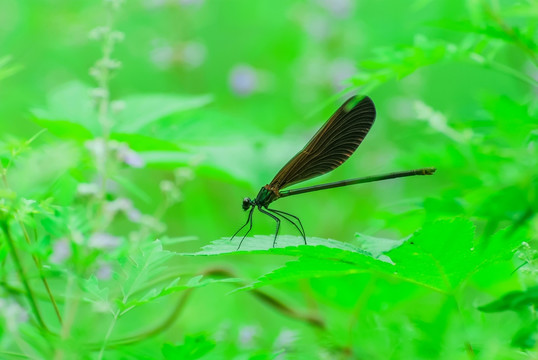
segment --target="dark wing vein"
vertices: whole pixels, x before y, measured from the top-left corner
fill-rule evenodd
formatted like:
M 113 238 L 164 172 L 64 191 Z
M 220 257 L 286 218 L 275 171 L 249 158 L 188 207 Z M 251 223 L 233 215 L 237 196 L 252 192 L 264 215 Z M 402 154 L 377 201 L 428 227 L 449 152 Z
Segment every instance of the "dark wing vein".
M 301 151 L 294 156 L 278 173 L 269 185 L 277 189 L 282 189 L 288 186 L 319 176 L 337 168 L 351 156 L 360 144 L 370 129 L 375 119 L 375 107 L 370 97 L 364 97 L 351 108 L 352 104 L 357 101 L 359 97 L 352 97 L 345 102 L 318 131 Z

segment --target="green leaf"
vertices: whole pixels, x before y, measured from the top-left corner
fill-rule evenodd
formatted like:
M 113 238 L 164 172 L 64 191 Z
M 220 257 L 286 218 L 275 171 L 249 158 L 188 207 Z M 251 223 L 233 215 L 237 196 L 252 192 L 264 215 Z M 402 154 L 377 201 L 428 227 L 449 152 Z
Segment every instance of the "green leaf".
M 163 249 L 160 241 L 157 240 L 150 243 L 144 244 L 137 248 L 135 253 L 130 257 L 123 267 L 124 279 L 122 283 L 123 303 L 127 304 L 133 294 L 141 290 L 145 290 L 146 283 L 150 282 L 156 277 L 160 277 L 162 273 L 166 273 L 166 262 L 176 254 Z M 142 294 L 137 294 L 137 299 L 143 299 L 147 297 L 151 297 L 157 290 L 154 288 Z M 170 284 L 162 287 L 173 286 L 177 279 L 174 279 Z
M 182 291 L 186 289 L 203 287 L 215 283 L 231 283 L 240 282 L 242 279 L 231 278 L 217 279 L 211 278 L 203 279 L 203 275 L 199 275 L 192 278 L 185 284 L 178 284 L 179 278 L 174 279 L 167 286 L 157 286 L 152 288 L 139 297 L 126 303 L 121 305 L 121 309 L 129 309 L 133 307 L 142 305 L 153 301 L 161 297 Z
M 127 143 L 131 149 L 138 152 L 147 151 L 179 151 L 181 150 L 179 146 L 169 141 L 164 140 L 149 136 L 139 134 L 135 134 L 113 133 L 110 138 L 117 141 Z
M 215 342 L 205 335 L 201 334 L 199 335 L 187 335 L 184 340 L 184 343 L 180 345 L 164 344 L 162 348 L 162 352 L 166 360 L 192 360 L 199 359 L 215 348 Z
M 84 291 L 84 300 L 93 304 L 97 312 L 113 312 L 115 309 L 113 304 L 110 300 L 110 289 L 107 287 L 102 288 L 99 281 L 96 277 L 92 275 L 89 279 L 81 281 L 81 286 Z
M 380 262 L 366 256 L 360 260 L 358 255 L 355 259 L 358 263 L 353 263 L 347 259 L 336 261 L 333 259 L 314 258 L 312 257 L 304 256 L 295 261 L 288 262 L 282 267 L 260 277 L 254 283 L 232 291 L 232 292 L 253 289 L 268 285 L 273 284 L 307 278 L 309 279 L 313 278 L 326 277 L 343 276 L 361 273 L 369 272 L 375 269 L 389 271 L 390 264 Z M 333 250 L 329 250 L 326 255 L 330 256 Z
M 341 242 L 329 239 L 313 238 L 307 238 L 308 245 L 304 245 L 302 237 L 283 235 L 278 237 L 276 247 L 272 248 L 274 236 L 258 236 L 246 238 L 238 251 L 237 249 L 239 238 L 232 242 L 228 239 L 217 240 L 206 246 L 198 253 L 182 255 L 200 256 L 217 255 L 236 253 L 273 254 L 295 256 L 300 256 L 299 261 L 289 262 L 283 267 L 258 279 L 256 283 L 243 289 L 247 289 L 264 286 L 269 284 L 303 278 L 352 274 L 376 269 L 390 272 L 391 264 L 374 258 L 368 253 L 351 244 Z
M 466 33 L 474 33 L 484 35 L 492 39 L 499 39 L 509 43 L 516 43 L 514 44 L 522 43 L 531 50 L 536 51 L 538 47 L 532 36 L 525 35 L 518 27 L 502 28 L 496 24 L 494 26 L 490 25 L 478 26 L 474 25 L 471 21 L 466 21 L 442 20 L 437 22 L 433 22 L 430 24 L 443 28 Z
M 530 288 L 525 291 L 515 291 L 509 292 L 504 295 L 498 299 L 488 304 L 478 307 L 478 310 L 489 313 L 505 311 L 509 310 L 518 311 L 530 305 L 538 306 L 538 285 Z
M 34 115 L 32 119 L 37 125 L 41 126 L 46 129 L 51 133 L 61 138 L 77 140 L 78 141 L 84 141 L 90 139 L 94 137 L 92 133 L 86 128 L 79 124 L 64 120 L 60 120 L 41 118 L 37 116 L 45 116 L 38 111 L 34 111 Z
M 236 238 L 232 241 L 228 238 L 223 238 L 203 247 L 202 250 L 196 253 L 183 254 L 181 255 L 196 256 L 219 255 L 233 253 L 245 253 L 245 252 L 262 254 L 264 253 L 284 255 L 303 255 L 307 254 L 313 256 L 325 257 L 327 249 L 332 249 L 340 254 L 347 254 L 352 257 L 354 254 L 369 255 L 369 254 L 353 245 L 330 239 L 324 239 L 311 237 L 307 238 L 308 245 L 304 245 L 304 241 L 302 237 L 297 236 L 283 235 L 278 236 L 275 247 L 273 247 L 274 236 L 266 236 L 259 235 L 252 237 L 246 237 L 242 243 L 240 249 L 237 249 L 241 238 Z
M 245 253 L 299 256 L 298 260 L 286 263 L 284 267 L 279 268 L 259 278 L 257 282 L 244 288 L 258 287 L 274 283 L 305 278 L 354 274 L 367 271 L 376 271 L 441 292 L 451 292 L 458 288 L 462 283 L 478 270 L 501 261 L 509 259 L 522 240 L 520 236 L 508 236 L 508 230 L 500 231 L 486 243 L 475 245 L 473 223 L 468 220 L 458 218 L 450 220 L 442 220 L 426 225 L 408 239 L 391 242 L 386 239 L 379 239 L 383 246 L 376 248 L 370 244 L 370 249 L 376 253 L 375 255 L 353 245 L 328 239 L 308 238 L 308 245 L 301 245 L 301 237 L 279 236 L 276 247 L 272 248 L 273 236 L 257 236 L 253 238 L 245 238 L 240 250 L 237 250 L 238 239 L 231 243 L 228 239 L 217 240 L 205 247 L 199 252 L 191 255 L 217 255 L 241 252 Z M 364 243 L 373 244 L 377 241 L 374 237 L 363 237 Z M 397 242 L 402 244 L 395 247 Z
M 93 137 L 101 132 L 100 126 L 97 120 L 94 104 L 90 96 L 91 88 L 82 83 L 74 81 L 65 84 L 53 90 L 48 98 L 47 106 L 43 109 L 35 109 L 32 111 L 33 115 L 33 121 L 46 128 L 54 134 L 61 137 L 82 140 Z
M 474 226 L 470 221 L 461 219 L 443 220 L 427 225 L 416 233 L 399 247 L 387 253 L 396 265 L 397 276 L 420 284 L 444 291 L 449 291 L 455 288 L 475 270 L 477 259 L 473 248 Z
M 355 234 L 359 247 L 365 251 L 369 252 L 373 257 L 378 258 L 382 256 L 382 255 L 399 246 L 406 240 L 405 238 L 396 240 L 395 239 L 379 238 L 357 233 Z
M 113 128 L 113 132 L 118 133 L 139 133 L 143 127 L 160 120 L 175 113 L 201 107 L 206 105 L 212 101 L 212 97 L 208 95 L 196 96 L 188 96 L 161 94 L 155 94 L 153 95 L 136 95 L 128 97 L 124 99 L 125 109 L 117 115 Z
M 426 225 L 401 246 L 387 253 L 396 265 L 397 276 L 403 279 L 444 292 L 450 292 L 456 289 L 470 276 L 481 269 L 503 260 L 510 259 L 522 240 L 521 236 L 507 236 L 508 230 L 503 230 L 494 235 L 489 241 L 475 244 L 474 235 L 474 226 L 471 221 L 459 218 L 449 220 L 442 220 Z
M 536 344 L 536 340 L 538 329 L 538 320 L 531 321 L 531 323 L 520 328 L 512 338 L 511 345 L 524 349 L 530 349 L 534 348 Z

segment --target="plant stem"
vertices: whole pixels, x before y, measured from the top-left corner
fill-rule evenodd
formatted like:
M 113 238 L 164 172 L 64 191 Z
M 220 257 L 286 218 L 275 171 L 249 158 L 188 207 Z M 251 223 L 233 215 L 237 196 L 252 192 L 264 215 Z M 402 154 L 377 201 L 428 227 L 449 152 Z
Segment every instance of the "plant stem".
M 12 237 L 11 236 L 7 222 L 4 220 L 0 222 L 0 226 L 2 229 L 5 237 L 10 248 L 10 252 L 11 256 L 19 274 L 22 283 L 26 291 L 26 295 L 27 297 L 33 312 L 40 326 L 44 329 L 48 331 L 48 329 L 38 309 L 37 303 L 30 286 L 23 267 L 21 262 L 17 254 L 15 245 Z
M 113 43 L 111 42 L 110 35 L 112 20 L 112 15 L 109 10 L 106 15 L 107 21 L 106 26 L 109 30 L 103 41 L 104 41 L 102 48 L 102 57 L 97 63 L 101 63 L 100 70 L 100 75 L 97 79 L 98 87 L 101 91 L 101 96 L 99 97 L 98 112 L 98 121 L 101 126 L 104 150 L 102 159 L 98 163 L 98 170 L 100 177 L 100 189 L 98 198 L 102 204 L 106 195 L 107 175 L 107 160 L 109 153 L 110 121 L 109 117 L 110 95 L 109 83 L 110 73 L 108 66 L 108 64 L 111 60 L 111 55 L 113 48 Z
M 60 324 L 62 324 L 62 318 L 60 312 L 53 294 L 50 288 L 47 280 L 43 274 L 42 269 L 43 271 L 42 265 L 40 261 L 36 255 L 32 255 L 33 260 L 39 273 L 39 276 L 45 288 L 49 298 L 53 306 L 56 315 L 58 319 Z M 22 230 L 24 237 L 29 246 L 31 242 L 29 235 L 23 222 L 19 220 L 18 223 Z
M 101 353 L 106 349 L 136 343 L 147 339 L 161 333 L 174 324 L 184 309 L 193 292 L 197 288 L 189 288 L 182 293 L 173 309 L 161 323 L 152 329 L 129 337 L 112 341 L 107 347 L 108 338 L 115 323 L 113 322 L 107 333 L 106 341 L 99 345 L 93 344 L 88 345 L 89 348 L 99 348 Z M 301 321 L 316 328 L 317 330 L 326 331 L 327 329 L 326 323 L 316 315 L 305 313 L 298 311 L 285 304 L 278 299 L 257 289 L 252 289 L 250 292 L 254 297 L 268 305 L 285 316 Z M 200 273 L 205 276 L 211 276 L 237 278 L 237 275 L 225 269 L 217 268 L 211 268 Z M 247 284 L 239 282 L 238 287 L 242 287 Z
M 494 21 L 495 21 L 502 31 L 509 37 L 513 40 L 517 47 L 518 47 L 529 56 L 530 59 L 535 66 L 538 66 L 538 56 L 533 49 L 528 46 L 518 35 L 511 27 L 507 25 L 499 15 L 489 6 L 484 2 L 484 8 L 487 15 Z
M 40 262 L 36 255 L 32 255 L 33 260 L 38 270 L 41 281 L 42 281 L 60 323 L 61 325 L 62 320 L 57 304 L 50 288 L 47 280 L 44 276 L 42 270 L 43 270 Z M 31 240 L 29 235 L 24 224 L 21 220 L 18 220 L 18 223 L 22 231 L 24 237 L 29 246 L 31 244 Z M 0 171 L 3 183 L 6 189 L 9 189 L 9 184 L 7 178 L 6 171 L 0 162 Z M 42 133 L 41 131 L 29 140 L 26 143 L 30 143 Z
M 120 314 L 120 312 L 118 309 L 113 315 L 113 319 L 102 342 L 102 343 L 97 360 L 98 359 L 99 360 L 103 359 L 104 352 L 107 347 L 107 344 L 110 337 L 118 319 Z

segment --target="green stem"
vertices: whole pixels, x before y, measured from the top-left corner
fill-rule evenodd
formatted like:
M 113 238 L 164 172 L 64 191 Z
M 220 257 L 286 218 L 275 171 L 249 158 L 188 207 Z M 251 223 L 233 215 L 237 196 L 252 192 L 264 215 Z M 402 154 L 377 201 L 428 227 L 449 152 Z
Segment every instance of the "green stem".
M 0 226 L 2 229 L 5 237 L 10 248 L 10 253 L 26 292 L 27 297 L 33 312 L 40 326 L 44 329 L 48 331 L 48 329 L 38 309 L 37 303 L 30 286 L 23 267 L 21 262 L 17 254 L 15 245 L 12 237 L 11 236 L 7 222 L 4 220 L 0 222 Z
M 189 288 L 182 293 L 173 309 L 162 322 L 152 329 L 126 338 L 115 340 L 108 344 L 104 343 L 100 344 L 87 344 L 90 349 L 100 348 L 102 353 L 104 348 L 108 349 L 140 342 L 161 333 L 170 327 L 179 318 L 192 294 L 196 288 Z M 262 302 L 271 307 L 285 316 L 301 321 L 313 327 L 318 330 L 327 331 L 326 323 L 316 315 L 301 312 L 292 308 L 278 299 L 257 289 L 253 289 L 249 293 Z M 204 276 L 211 276 L 237 278 L 237 275 L 225 269 L 214 268 L 201 272 Z M 245 283 L 239 283 L 238 288 L 245 286 Z M 108 332 L 111 333 L 111 327 Z
M 104 352 L 107 347 L 108 341 L 116 324 L 120 314 L 119 310 L 113 314 L 113 319 L 102 342 L 102 344 L 99 352 L 98 359 L 99 360 L 103 359 Z
M 522 73 L 504 64 L 492 61 L 489 61 L 483 65 L 486 67 L 489 67 L 502 73 L 504 73 L 524 82 L 528 84 L 534 88 L 538 87 L 538 82 Z
M 111 56 L 114 48 L 114 40 L 112 36 L 113 14 L 113 10 L 110 5 L 107 9 L 105 26 L 108 30 L 103 39 L 102 52 L 102 57 L 97 61 L 96 65 L 99 69 L 99 75 L 96 79 L 101 93 L 98 103 L 98 121 L 101 126 L 104 150 L 102 159 L 97 159 L 97 169 L 100 180 L 99 189 L 97 196 L 97 214 L 96 218 L 103 218 L 104 206 L 107 189 L 107 182 L 109 177 L 108 170 L 108 160 L 110 149 L 109 143 L 111 130 L 110 111 L 110 90 L 109 83 L 111 75 L 109 65 L 112 60 Z M 107 224 L 98 224 L 99 229 L 105 228 Z
M 33 260 L 39 273 L 39 276 L 45 288 L 49 298 L 53 306 L 56 315 L 58 319 L 60 324 L 62 324 L 62 320 L 60 312 L 53 294 L 49 286 L 47 279 L 44 277 L 42 265 L 40 261 L 36 255 L 32 255 Z M 31 240 L 29 235 L 23 222 L 19 220 L 18 222 L 22 230 L 24 237 L 29 246 L 31 244 Z
M 56 302 L 48 283 L 47 279 L 43 276 L 42 267 L 40 262 L 36 255 L 32 255 L 35 264 L 37 269 L 38 269 L 40 278 L 43 283 L 56 314 L 61 325 L 62 319 Z M 0 171 L 3 183 L 6 189 L 9 189 L 9 184 L 7 178 L 6 171 L 0 162 Z M 23 222 L 19 220 L 18 222 L 21 229 L 23 233 L 25 239 L 28 244 L 31 245 L 30 237 Z M 28 145 L 44 131 L 41 131 L 29 140 L 27 141 Z
M 491 7 L 484 3 L 485 11 L 490 18 L 497 23 L 497 24 L 504 33 L 513 40 L 514 44 L 527 54 L 535 66 L 538 66 L 538 56 L 533 49 L 528 46 L 518 35 L 511 27 L 506 24 L 503 20 Z

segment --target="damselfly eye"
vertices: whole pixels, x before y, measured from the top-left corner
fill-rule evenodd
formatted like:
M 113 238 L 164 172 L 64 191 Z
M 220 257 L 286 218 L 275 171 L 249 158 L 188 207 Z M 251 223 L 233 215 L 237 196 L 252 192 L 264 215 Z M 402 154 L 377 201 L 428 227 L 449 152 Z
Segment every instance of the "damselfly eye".
M 250 198 L 249 199 L 248 197 L 243 199 L 242 207 L 245 211 L 249 209 L 251 205 L 252 202 Z

